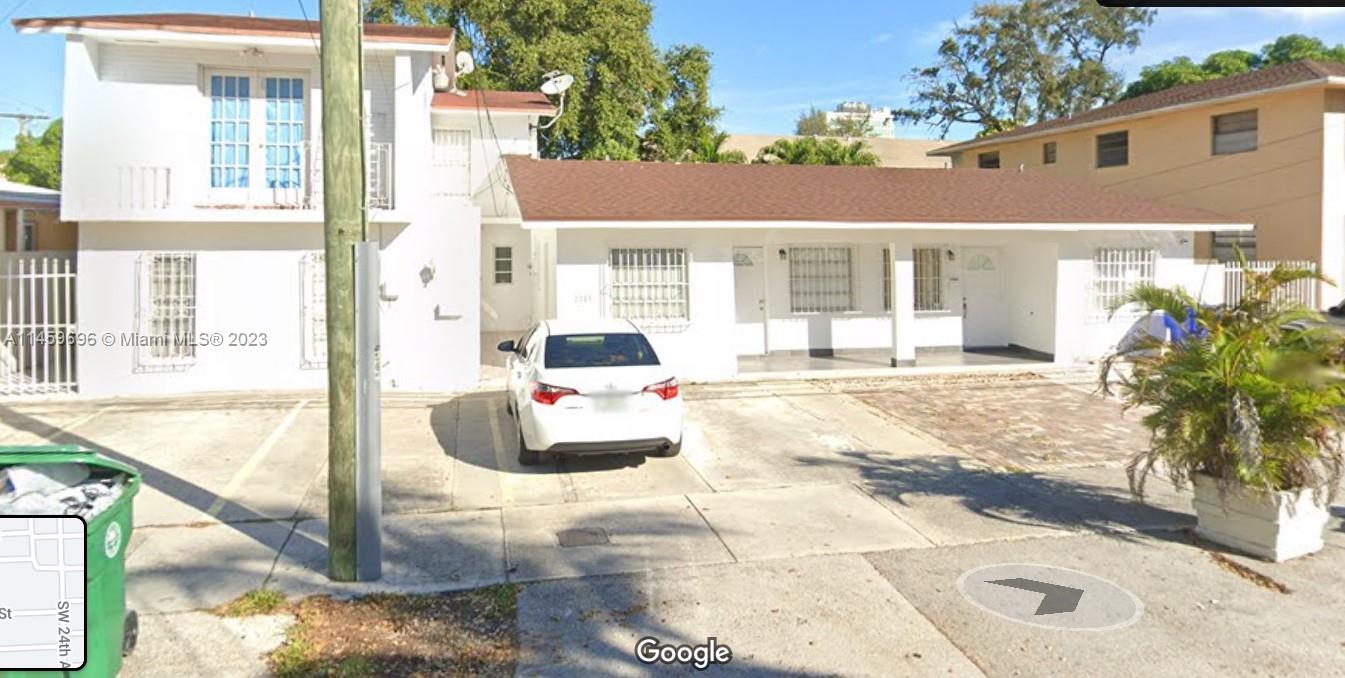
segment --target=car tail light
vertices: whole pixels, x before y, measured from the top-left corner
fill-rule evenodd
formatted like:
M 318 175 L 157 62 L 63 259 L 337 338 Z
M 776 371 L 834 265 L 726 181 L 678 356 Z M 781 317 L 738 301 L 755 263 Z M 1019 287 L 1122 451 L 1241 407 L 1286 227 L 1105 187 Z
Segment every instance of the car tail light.
M 658 395 L 662 400 L 668 400 L 679 396 L 679 384 L 675 377 L 667 380 L 647 386 L 642 391 Z
M 539 382 L 535 382 L 532 389 L 532 400 L 539 403 L 547 405 L 555 404 L 559 399 L 567 395 L 577 395 L 578 391 L 574 389 L 554 386 Z

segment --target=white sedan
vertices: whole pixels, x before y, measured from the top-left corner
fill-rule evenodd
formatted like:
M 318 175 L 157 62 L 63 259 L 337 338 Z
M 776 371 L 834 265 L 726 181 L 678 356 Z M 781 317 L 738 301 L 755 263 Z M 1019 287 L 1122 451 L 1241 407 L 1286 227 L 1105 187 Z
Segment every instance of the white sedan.
M 537 464 L 542 453 L 559 454 L 640 453 L 672 458 L 681 451 L 684 408 L 679 385 L 671 369 L 661 364 L 647 338 L 628 320 L 561 321 L 548 319 L 530 328 L 519 341 L 502 341 L 497 348 L 507 354 L 507 409 L 515 418 L 519 435 L 519 462 L 525 465 Z

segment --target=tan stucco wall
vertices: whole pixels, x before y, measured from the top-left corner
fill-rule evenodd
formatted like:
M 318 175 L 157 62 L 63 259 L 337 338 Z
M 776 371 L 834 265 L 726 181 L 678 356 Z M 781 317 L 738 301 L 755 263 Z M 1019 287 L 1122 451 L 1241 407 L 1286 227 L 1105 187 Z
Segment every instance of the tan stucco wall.
M 58 210 L 32 210 L 36 215 L 37 226 L 35 250 L 75 250 L 77 245 L 78 224 L 60 221 Z M 14 251 L 18 248 L 18 209 L 4 209 L 3 215 L 3 250 Z
M 964 151 L 953 158 L 955 167 L 975 167 L 978 153 L 999 150 L 1002 171 L 1013 171 L 1021 164 L 1028 171 L 1046 171 L 1182 205 L 1204 208 L 1256 224 L 1257 257 L 1264 260 L 1293 259 L 1320 260 L 1323 226 L 1323 121 L 1327 91 L 1319 87 L 1247 99 L 1082 130 Z M 1211 115 L 1258 109 L 1258 149 L 1252 152 L 1216 156 L 1211 153 Z M 1095 167 L 1095 136 L 1121 130 L 1129 130 L 1129 165 L 1099 169 Z M 1050 141 L 1057 141 L 1057 162 L 1051 166 L 1042 164 L 1042 145 Z M 1208 256 L 1209 235 L 1198 240 L 1197 256 Z

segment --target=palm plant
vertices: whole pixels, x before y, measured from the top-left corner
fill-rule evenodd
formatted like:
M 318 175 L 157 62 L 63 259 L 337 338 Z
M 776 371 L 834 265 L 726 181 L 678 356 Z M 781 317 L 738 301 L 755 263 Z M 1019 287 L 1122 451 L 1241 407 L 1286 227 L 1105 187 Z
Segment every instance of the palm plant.
M 690 161 L 701 163 L 742 164 L 747 162 L 745 153 L 740 150 L 727 150 L 722 148 L 730 136 L 725 132 L 720 132 L 701 138 L 696 146 L 688 151 Z
M 1118 391 L 1126 409 L 1143 408 L 1143 422 L 1151 432 L 1150 448 L 1134 456 L 1126 467 L 1132 492 L 1142 499 L 1145 481 L 1160 463 L 1175 486 L 1183 486 L 1197 473 L 1212 477 L 1222 497 L 1231 485 L 1266 492 L 1311 488 L 1319 504 L 1333 500 L 1345 463 L 1339 434 L 1345 423 L 1345 377 L 1340 368 L 1345 352 L 1345 340 L 1335 329 L 1319 324 L 1322 315 L 1288 299 L 1281 290 L 1296 281 L 1326 279 L 1313 271 L 1280 265 L 1268 272 L 1253 271 L 1238 252 L 1238 261 L 1248 286 L 1240 302 L 1228 307 L 1203 307 L 1184 289 L 1140 285 L 1115 305 L 1137 304 L 1149 313 L 1161 311 L 1180 320 L 1193 310 L 1197 332 L 1175 343 L 1148 336 L 1102 360 L 1099 388 L 1108 395 Z M 1115 367 L 1123 360 L 1132 365 L 1128 375 Z
M 821 139 L 814 137 L 806 137 L 794 140 L 778 139 L 758 152 L 756 163 L 793 165 L 840 165 L 873 166 L 878 164 L 878 157 L 868 150 L 865 141 L 855 141 L 847 144 L 833 138 Z

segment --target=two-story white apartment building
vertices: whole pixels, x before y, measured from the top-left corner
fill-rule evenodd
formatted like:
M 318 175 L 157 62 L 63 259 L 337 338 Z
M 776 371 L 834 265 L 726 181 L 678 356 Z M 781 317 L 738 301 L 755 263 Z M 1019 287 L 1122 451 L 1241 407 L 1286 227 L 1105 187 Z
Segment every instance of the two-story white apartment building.
M 63 220 L 78 223 L 78 328 L 97 340 L 77 348 L 78 391 L 90 395 L 252 389 L 319 388 L 325 385 L 324 291 L 320 75 L 316 23 L 293 20 L 183 14 L 16 19 L 20 33 L 65 35 Z M 538 92 L 435 92 L 431 69 L 454 58 L 454 33 L 448 28 L 368 25 L 363 32 L 370 238 L 381 242 L 382 375 L 390 389 L 453 390 L 476 385 L 478 372 L 483 222 L 488 242 L 496 242 L 491 225 L 505 212 L 503 176 L 495 168 L 500 154 L 532 154 L 538 117 L 555 114 L 548 99 Z M 203 336 L 195 345 L 132 345 L 151 337 Z
M 435 91 L 435 67 L 453 62 L 454 33 L 444 28 L 370 25 L 364 30 L 369 238 L 381 244 L 381 374 L 387 389 L 445 391 L 474 387 L 494 358 L 493 345 L 544 318 L 625 317 L 647 329 L 662 358 L 689 379 L 737 375 L 743 356 L 822 355 L 874 350 L 897 365 L 916 364 L 921 352 L 1012 346 L 1063 364 L 1101 356 L 1135 325 L 1135 315 L 1109 316 L 1110 303 L 1136 284 L 1150 282 L 1221 294 L 1192 256 L 1196 233 L 1251 228 L 1212 212 L 1107 190 L 1045 174 L 969 170 L 560 161 L 536 159 L 538 125 L 559 112 L 541 93 Z M 78 223 L 76 301 L 78 331 L 75 389 L 87 395 L 320 388 L 326 385 L 318 26 L 304 21 L 186 14 L 16 19 L 20 33 L 65 35 L 63 220 Z M 165 343 L 154 338 L 203 335 L 203 342 Z

